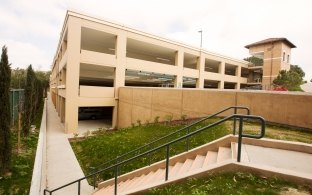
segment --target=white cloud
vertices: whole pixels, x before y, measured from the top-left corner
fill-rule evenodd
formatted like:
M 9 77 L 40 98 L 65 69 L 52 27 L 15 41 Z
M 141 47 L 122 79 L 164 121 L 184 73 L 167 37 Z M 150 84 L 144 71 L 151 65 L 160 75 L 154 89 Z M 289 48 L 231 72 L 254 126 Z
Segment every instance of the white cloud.
M 0 39 L 0 45 L 6 45 L 8 49 L 9 64 L 10 62 L 11 64 L 11 68 L 15 68 L 18 67 L 23 68 L 27 68 L 31 63 L 33 67 L 33 68 L 37 70 L 39 69 L 44 70 L 49 70 L 51 63 L 51 59 L 48 58 L 49 54 L 44 51 L 40 48 L 30 43 L 24 42 L 19 42 L 12 40 L 4 40 Z

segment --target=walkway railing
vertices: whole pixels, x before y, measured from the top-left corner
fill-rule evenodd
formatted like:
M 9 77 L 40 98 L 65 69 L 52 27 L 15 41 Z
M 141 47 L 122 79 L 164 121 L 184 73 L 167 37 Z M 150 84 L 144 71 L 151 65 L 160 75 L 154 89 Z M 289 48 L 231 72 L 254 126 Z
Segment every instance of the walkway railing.
M 80 186 L 82 180 L 89 178 L 93 178 L 97 175 L 110 170 L 114 170 L 114 179 L 115 187 L 114 191 L 116 195 L 118 191 L 118 171 L 121 166 L 129 162 L 164 148 L 166 149 L 166 167 L 165 180 L 168 181 L 169 172 L 170 150 L 170 146 L 173 144 L 186 139 L 201 132 L 211 128 L 225 122 L 226 121 L 234 119 L 234 120 L 238 119 L 239 121 L 238 142 L 238 146 L 237 161 L 240 162 L 241 156 L 241 145 L 243 137 L 254 138 L 259 139 L 263 137 L 265 133 L 265 121 L 262 117 L 258 116 L 248 115 L 241 115 L 235 114 L 230 116 L 229 116 L 219 120 L 218 121 L 201 128 L 195 131 L 161 145 L 147 151 L 141 153 L 132 157 L 117 163 L 104 169 L 95 172 L 86 176 L 64 185 L 58 188 L 51 190 L 45 190 L 43 194 L 49 193 L 50 195 L 54 192 L 61 189 L 73 184 L 77 183 L 78 191 L 78 195 L 80 195 Z M 243 129 L 244 119 L 250 119 L 259 121 L 261 125 L 261 130 L 260 134 L 256 135 L 244 134 Z M 93 184 L 95 187 L 95 179 Z

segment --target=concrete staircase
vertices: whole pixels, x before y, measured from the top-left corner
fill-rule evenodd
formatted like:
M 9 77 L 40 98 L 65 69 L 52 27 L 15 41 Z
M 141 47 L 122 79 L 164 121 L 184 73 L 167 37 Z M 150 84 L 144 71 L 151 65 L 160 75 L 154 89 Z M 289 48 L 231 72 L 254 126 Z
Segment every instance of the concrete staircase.
M 273 149 L 272 146 L 274 141 L 247 139 L 247 143 L 242 145 L 241 156 L 241 163 L 236 162 L 237 156 L 237 150 L 238 144 L 236 143 L 237 137 L 233 136 L 227 136 L 225 137 L 192 150 L 170 158 L 169 175 L 168 180 L 165 182 L 165 160 L 154 164 L 134 171 L 118 177 L 118 194 L 130 194 L 139 192 L 143 192 L 148 189 L 154 187 L 158 187 L 182 180 L 189 177 L 200 177 L 212 171 L 233 171 L 262 169 L 264 174 L 267 173 L 272 173 L 285 175 L 285 172 L 293 178 L 305 179 L 309 182 L 312 182 L 312 167 L 308 166 L 312 164 L 312 146 L 303 144 L 306 147 L 305 152 L 297 150 L 301 150 L 305 147 L 300 146 L 295 147 L 295 151 L 291 151 L 290 158 L 294 155 L 297 160 L 302 160 L 306 161 L 306 165 L 300 165 L 302 170 L 295 173 L 293 169 L 293 165 L 287 166 L 287 162 L 279 168 L 280 162 L 272 162 L 269 157 L 270 155 L 275 156 L 282 152 L 289 151 L 290 146 L 293 146 L 292 143 L 286 142 L 278 142 Z M 98 189 L 100 189 L 93 194 L 98 195 L 103 194 L 107 195 L 114 194 L 114 179 L 112 179 L 99 184 Z M 266 152 L 269 159 L 264 159 L 260 156 L 262 152 Z M 267 145 L 270 147 L 265 147 L 262 145 Z

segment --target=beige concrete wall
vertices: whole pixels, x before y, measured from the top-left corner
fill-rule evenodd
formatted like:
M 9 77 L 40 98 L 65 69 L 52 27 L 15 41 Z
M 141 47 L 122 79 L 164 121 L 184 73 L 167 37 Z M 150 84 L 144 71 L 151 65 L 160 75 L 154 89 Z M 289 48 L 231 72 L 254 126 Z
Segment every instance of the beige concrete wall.
M 214 113 L 227 107 L 236 105 L 241 106 L 248 106 L 251 110 L 252 114 L 263 116 L 267 121 L 306 128 L 312 129 L 312 94 L 304 93 L 270 92 L 265 92 L 225 90 L 210 90 L 188 89 L 174 89 L 152 88 L 143 88 L 121 87 L 119 90 L 118 127 L 120 128 L 129 126 L 139 120 L 144 124 L 146 121 L 153 122 L 156 116 L 160 116 L 160 121 L 165 120 L 165 115 L 172 115 L 174 119 L 180 119 L 182 115 L 186 114 L 190 118 L 200 117 Z M 233 112 L 227 112 L 225 115 L 231 114 Z

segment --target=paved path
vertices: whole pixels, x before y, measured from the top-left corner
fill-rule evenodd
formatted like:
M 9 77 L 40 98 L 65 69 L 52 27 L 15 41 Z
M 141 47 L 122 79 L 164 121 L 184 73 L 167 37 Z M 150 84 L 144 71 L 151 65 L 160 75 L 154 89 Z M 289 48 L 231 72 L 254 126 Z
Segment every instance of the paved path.
M 52 102 L 48 95 L 47 108 L 47 166 L 47 185 L 50 190 L 54 189 L 65 184 L 75 180 L 84 176 L 83 172 L 77 160 L 68 140 L 67 136 L 64 132 L 64 128 L 56 112 Z M 52 194 L 60 194 L 67 194 L 65 195 L 77 194 L 78 188 L 78 184 L 74 184 Z M 81 194 L 92 194 L 93 189 L 84 179 L 81 184 Z

